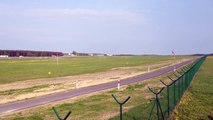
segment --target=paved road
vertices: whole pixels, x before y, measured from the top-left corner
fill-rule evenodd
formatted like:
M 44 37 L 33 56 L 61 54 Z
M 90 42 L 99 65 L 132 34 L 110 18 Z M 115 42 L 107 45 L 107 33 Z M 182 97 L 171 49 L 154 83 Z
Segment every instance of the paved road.
M 82 95 L 90 93 L 104 90 L 117 87 L 117 82 L 108 82 L 110 83 L 106 83 L 98 85 L 82 88 L 74 90 L 67 92 L 58 93 L 50 95 L 39 97 L 27 100 L 11 103 L 0 105 L 0 115 L 14 111 L 17 111 L 42 105 L 49 103 L 66 99 L 71 98 Z M 174 67 L 177 68 L 178 68 L 185 65 L 190 63 L 193 60 L 189 60 L 175 65 L 170 67 L 164 68 L 147 74 L 134 77 L 121 80 L 120 81 L 120 85 L 126 85 L 137 82 L 145 80 L 156 77 L 168 72 L 173 71 Z

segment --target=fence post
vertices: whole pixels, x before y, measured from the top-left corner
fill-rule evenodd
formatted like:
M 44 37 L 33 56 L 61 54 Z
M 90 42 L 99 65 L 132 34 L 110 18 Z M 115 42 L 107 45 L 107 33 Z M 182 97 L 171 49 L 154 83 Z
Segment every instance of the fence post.
M 160 110 L 162 119 L 164 120 L 164 116 L 163 113 L 159 99 L 158 95 L 162 92 L 165 87 L 161 88 L 162 89 L 158 92 L 154 92 L 149 86 L 148 88 L 154 95 L 155 93 L 156 98 L 155 102 L 156 101 L 157 108 L 157 112 L 158 120 L 160 120 L 160 119 L 159 108 Z M 150 120 L 151 115 L 149 116 L 149 120 Z M 154 108 L 154 107 L 153 105 L 152 112 Z M 153 113 L 149 113 L 151 114 Z M 154 103 L 154 105 L 155 105 L 155 104 Z
M 184 71 L 182 68 L 181 71 L 183 71 L 184 77 L 184 92 L 187 88 L 187 82 L 189 70 Z
M 156 102 L 154 102 L 153 106 L 149 115 L 149 119 L 147 120 L 150 120 L 152 112 L 153 112 Z
M 175 76 L 175 77 L 179 78 L 181 76 L 176 75 L 173 71 L 173 73 Z
M 188 75 L 187 82 L 187 88 L 189 86 L 189 82 L 191 78 L 191 71 L 189 71 L 187 77 Z
M 186 66 L 184 66 L 183 69 L 184 71 L 188 71 L 186 70 L 190 69 Z
M 182 76 L 182 95 L 183 97 L 183 93 L 184 93 L 186 88 L 185 87 L 185 74 L 186 74 L 185 72 Z
M 186 73 L 185 71 L 183 74 L 178 71 L 176 72 L 181 75 L 182 85 L 182 91 L 181 95 L 182 93 L 181 97 L 182 96 L 186 88 L 185 85 Z
M 176 80 L 173 80 L 171 77 L 167 76 L 173 83 L 171 84 L 174 84 L 174 88 L 173 91 L 174 89 L 173 95 L 174 93 L 174 102 L 173 100 L 174 103 L 174 107 L 176 104 L 176 99 L 175 95 L 176 97 L 175 90 L 175 86 Z
M 191 71 L 189 71 L 187 77 L 188 75 L 187 82 L 187 86 L 188 88 L 190 78 L 191 76 Z
M 178 100 L 180 100 L 180 80 L 179 76 L 177 76 L 174 72 L 173 74 L 177 77 L 178 85 Z
M 180 88 L 179 89 L 180 96 L 179 94 L 179 100 L 182 96 L 183 92 L 183 78 L 184 74 L 182 75 L 178 78 L 179 80 L 178 79 L 179 83 L 180 87 L 179 85 Z
M 169 86 L 173 84 L 168 84 L 168 85 L 161 80 L 159 81 L 166 86 L 167 90 L 167 108 L 168 116 L 169 118 L 170 110 L 170 103 L 169 96 L 170 98 L 169 91 Z
M 130 96 L 123 102 L 122 103 L 118 101 L 116 97 L 115 97 L 113 93 L 112 96 L 116 102 L 120 105 L 120 120 L 122 120 L 122 107 L 131 97 Z
M 52 108 L 58 119 L 59 120 L 65 120 L 70 116 L 71 112 L 70 110 L 65 117 L 64 118 L 64 119 L 61 118 L 55 107 L 52 107 Z

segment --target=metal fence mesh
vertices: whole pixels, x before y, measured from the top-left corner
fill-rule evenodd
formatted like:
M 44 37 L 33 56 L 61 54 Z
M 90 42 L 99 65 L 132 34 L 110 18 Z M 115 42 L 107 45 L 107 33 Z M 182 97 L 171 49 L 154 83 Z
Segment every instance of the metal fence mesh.
M 178 78 L 174 80 L 170 77 L 171 83 L 169 84 L 167 84 L 162 81 L 161 82 L 166 86 L 160 89 L 159 92 L 154 92 L 150 87 L 150 91 L 154 93 L 156 97 L 155 98 L 153 105 L 153 106 L 151 109 L 151 111 L 148 118 L 150 120 L 156 120 L 154 119 L 162 120 L 167 118 L 170 116 L 170 112 L 172 112 L 178 102 L 179 102 L 185 91 L 187 89 L 195 74 L 198 70 L 206 58 L 207 57 L 202 57 L 193 64 L 189 65 L 189 66 L 184 68 L 180 71 L 175 71 L 177 72 L 173 74 Z

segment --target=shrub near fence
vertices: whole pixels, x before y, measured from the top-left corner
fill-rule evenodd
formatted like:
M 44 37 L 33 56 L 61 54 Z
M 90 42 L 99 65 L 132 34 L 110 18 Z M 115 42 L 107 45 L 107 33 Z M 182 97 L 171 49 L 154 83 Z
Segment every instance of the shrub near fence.
M 149 120 L 154 119 L 163 120 L 169 118 L 170 114 L 173 110 L 181 98 L 184 93 L 185 90 L 187 89 L 195 74 L 198 70 L 206 58 L 207 57 L 203 57 L 196 61 L 196 62 L 193 66 L 189 68 L 187 67 L 183 68 L 182 71 L 177 71 L 178 75 L 174 73 L 174 75 L 178 78 L 175 80 L 169 77 L 170 81 L 171 79 L 171 84 L 167 84 L 162 81 L 161 81 L 165 86 L 158 91 L 160 92 L 156 92 L 150 88 L 149 89 L 154 95 L 155 93 L 155 99 L 148 118 Z

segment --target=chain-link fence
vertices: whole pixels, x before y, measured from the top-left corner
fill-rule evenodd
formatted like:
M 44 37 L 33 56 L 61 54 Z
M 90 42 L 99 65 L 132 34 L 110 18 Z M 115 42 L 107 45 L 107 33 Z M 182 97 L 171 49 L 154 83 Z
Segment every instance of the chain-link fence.
M 170 81 L 170 82 L 166 81 L 168 82 L 161 81 L 161 83 L 165 86 L 158 90 L 156 90 L 148 87 L 151 92 L 155 95 L 154 99 L 150 100 L 151 102 L 152 103 L 148 103 L 141 105 L 143 106 L 138 106 L 131 110 L 130 110 L 126 113 L 122 114 L 122 106 L 131 98 L 129 97 L 123 102 L 119 102 L 116 97 L 112 95 L 115 100 L 120 106 L 120 115 L 110 119 L 110 120 L 114 120 L 121 119 L 119 120 L 125 119 L 129 119 L 138 120 L 143 119 L 154 120 L 158 119 L 159 120 L 163 120 L 169 118 L 171 113 L 174 109 L 178 102 L 179 102 L 185 91 L 187 89 L 195 74 L 198 70 L 206 58 L 207 57 L 203 57 L 199 59 L 198 59 L 192 63 L 180 69 L 175 71 L 172 76 L 167 76 Z M 65 117 L 61 118 L 59 114 L 53 106 L 53 109 L 55 113 L 58 120 L 65 120 L 68 118 L 71 113 L 71 111 L 69 111 Z
M 175 71 L 177 72 L 172 74 L 177 77 L 176 79 L 172 79 L 172 78 L 168 76 L 168 78 L 172 81 L 168 84 L 164 83 L 166 82 L 161 81 L 164 86 L 166 86 L 162 88 L 157 92 L 154 90 L 150 88 L 149 89 L 154 95 L 155 93 L 155 100 L 153 101 L 153 105 L 151 109 L 151 111 L 148 117 L 149 120 L 155 119 L 162 120 L 163 120 L 169 117 L 171 112 L 172 112 L 176 105 L 179 101 L 184 93 L 185 90 L 187 89 L 195 74 L 197 72 L 201 65 L 204 61 L 206 57 L 202 57 L 193 64 L 190 64 L 193 66 L 181 68 L 181 71 Z

